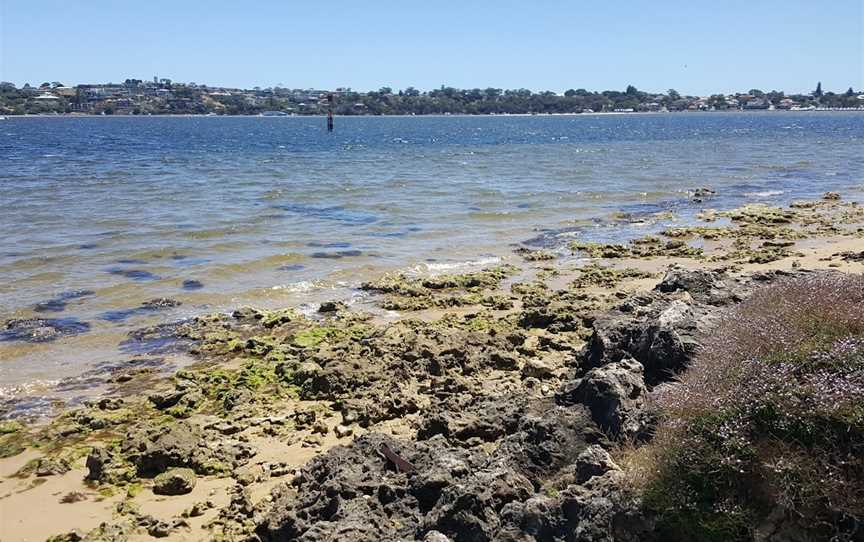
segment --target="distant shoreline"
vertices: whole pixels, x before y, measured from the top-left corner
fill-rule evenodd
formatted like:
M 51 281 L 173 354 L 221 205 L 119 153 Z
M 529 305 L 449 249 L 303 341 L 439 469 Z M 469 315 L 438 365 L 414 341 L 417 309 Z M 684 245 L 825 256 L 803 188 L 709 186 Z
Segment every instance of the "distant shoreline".
M 482 117 L 554 117 L 639 116 L 680 115 L 705 114 L 778 114 L 796 113 L 801 114 L 824 113 L 864 113 L 864 108 L 851 109 L 791 110 L 782 109 L 772 110 L 694 111 L 651 111 L 617 112 L 565 113 L 518 113 L 496 114 L 470 114 L 466 113 L 450 114 L 435 113 L 431 114 L 393 115 L 389 114 L 375 115 L 338 115 L 337 118 L 405 118 L 420 117 L 424 118 L 469 117 L 473 118 Z M 104 115 L 77 113 L 62 113 L 38 115 L 29 114 L 21 115 L 0 115 L 7 120 L 21 118 L 281 118 L 326 118 L 326 114 L 294 115 L 220 115 L 198 114 L 163 114 L 141 115 L 124 114 Z

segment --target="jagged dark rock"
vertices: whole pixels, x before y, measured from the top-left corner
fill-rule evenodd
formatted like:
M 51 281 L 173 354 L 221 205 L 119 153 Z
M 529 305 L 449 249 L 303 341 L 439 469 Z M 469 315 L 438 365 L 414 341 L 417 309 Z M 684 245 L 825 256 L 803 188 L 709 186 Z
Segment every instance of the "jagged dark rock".
M 712 305 L 723 305 L 741 301 L 743 293 L 740 288 L 734 287 L 723 272 L 704 270 L 693 270 L 671 269 L 654 289 L 657 291 L 667 293 L 682 291 L 688 292 L 696 302 Z
M 638 435 L 645 429 L 646 423 L 644 404 L 647 393 L 642 364 L 626 356 L 621 360 L 591 369 L 581 378 L 564 385 L 558 395 L 558 402 L 565 405 L 583 404 L 588 408 L 595 422 L 612 437 L 632 437 Z
M 656 539 L 653 529 L 652 519 L 644 514 L 638 498 L 630 492 L 619 471 L 610 471 L 603 475 L 592 478 L 582 485 L 571 485 L 559 495 L 561 511 L 567 523 L 567 540 L 575 542 L 639 542 Z
M 615 463 L 609 453 L 602 447 L 598 445 L 592 445 L 587 448 L 578 456 L 574 465 L 575 482 L 578 484 L 583 484 L 595 476 L 599 476 L 611 471 L 621 469 Z
M 669 380 L 689 365 L 699 345 L 699 338 L 714 326 L 724 305 L 744 300 L 757 285 L 805 272 L 768 271 L 755 273 L 743 278 L 729 278 L 722 271 L 690 270 L 672 269 L 653 291 L 635 295 L 594 318 L 592 336 L 578 357 L 582 372 L 631 357 L 643 365 L 646 383 L 651 387 Z
M 676 298 L 668 294 L 652 293 L 637 296 L 626 301 L 614 309 L 598 317 L 594 322 L 592 336 L 580 355 L 585 370 L 631 358 L 641 363 L 644 368 L 646 382 L 652 386 L 669 379 L 688 365 L 698 346 L 698 334 L 713 323 L 714 310 Z
M 381 434 L 369 434 L 359 438 L 349 447 L 338 447 L 311 461 L 295 480 L 296 495 L 287 484 L 274 489 L 272 508 L 261 517 L 256 533 L 264 540 L 299 540 L 310 541 L 342 539 L 359 540 L 422 539 L 433 531 L 456 542 L 500 540 L 506 530 L 516 528 L 505 520 L 508 504 L 528 502 L 528 510 L 537 515 L 542 507 L 536 499 L 542 482 L 557 477 L 589 446 L 605 440 L 581 407 L 561 407 L 547 403 L 521 407 L 521 416 L 515 416 L 510 433 L 479 431 L 487 439 L 500 443 L 491 455 L 481 446 L 465 448 L 459 431 L 426 431 L 422 440 L 415 442 L 397 441 Z M 378 450 L 384 443 L 414 466 L 414 472 L 400 472 Z M 525 523 L 529 529 L 539 529 L 536 519 Z M 461 429 L 465 420 L 452 420 Z M 508 409 L 501 409 L 502 416 L 507 417 Z M 480 407 L 474 415 L 482 415 Z
M 468 394 L 459 394 L 432 405 L 421 421 L 418 430 L 418 439 L 424 440 L 440 434 L 453 441 L 469 444 L 496 441 L 517 428 L 519 418 L 525 413 L 525 403 L 521 401 L 498 397 L 479 398 Z

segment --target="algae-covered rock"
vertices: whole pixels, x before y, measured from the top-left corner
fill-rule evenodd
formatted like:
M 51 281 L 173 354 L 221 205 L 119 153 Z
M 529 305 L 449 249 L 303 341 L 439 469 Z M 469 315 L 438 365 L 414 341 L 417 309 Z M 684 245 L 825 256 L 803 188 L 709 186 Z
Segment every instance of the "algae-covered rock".
M 570 244 L 570 248 L 574 253 L 591 258 L 617 259 L 628 258 L 643 258 L 666 257 L 689 258 L 700 258 L 703 254 L 703 248 L 690 246 L 681 239 L 675 239 L 665 242 L 654 236 L 648 236 L 631 241 L 628 245 L 622 244 L 609 244 L 577 241 Z M 671 237 L 687 237 L 691 236 L 690 230 L 676 229 L 678 230 L 667 230 L 664 234 Z
M 88 455 L 86 459 L 86 467 L 88 471 L 86 479 L 101 483 L 112 484 L 120 484 L 136 480 L 136 470 L 134 466 L 125 459 L 117 448 L 113 446 L 111 447 L 94 447 Z
M 253 454 L 252 448 L 248 445 L 225 436 L 215 431 L 203 429 L 186 422 L 179 422 L 166 426 L 147 427 L 129 432 L 123 444 L 123 451 L 129 462 L 136 466 L 139 476 L 155 476 L 172 467 L 188 467 L 198 474 L 212 474 L 245 463 Z
M 729 217 L 732 221 L 754 224 L 771 225 L 792 223 L 797 217 L 795 211 L 779 207 L 762 204 L 749 204 L 740 208 L 720 213 L 723 216 Z
M 170 308 L 175 308 L 182 305 L 182 302 L 174 299 L 168 298 L 156 298 L 143 302 L 141 306 L 146 309 L 153 310 L 158 310 Z
M 160 495 L 182 495 L 191 492 L 194 488 L 196 484 L 196 476 L 194 470 L 187 468 L 173 468 L 156 476 L 153 487 L 153 493 Z
M 41 477 L 64 474 L 70 470 L 71 468 L 67 460 L 59 457 L 52 457 L 54 458 L 45 457 L 38 460 L 34 471 L 37 476 Z
M 84 541 L 86 537 L 86 533 L 78 529 L 75 529 L 71 531 L 63 534 L 54 535 L 49 537 L 45 542 L 80 542 Z
M 501 308 L 509 308 L 508 304 L 498 295 L 485 296 L 479 295 L 486 290 L 494 289 L 506 278 L 514 274 L 518 269 L 509 265 L 505 265 L 467 274 L 440 275 L 425 277 L 410 277 L 404 274 L 386 275 L 378 280 L 364 283 L 360 289 L 385 294 L 381 306 L 389 310 L 418 310 L 433 307 L 450 307 L 479 304 Z
M 653 277 L 652 273 L 647 272 L 632 268 L 625 268 L 621 269 L 601 266 L 596 264 L 591 264 L 578 269 L 577 276 L 571 283 L 571 288 L 581 288 L 594 287 L 611 288 L 616 286 L 625 281 Z
M 550 291 L 546 289 L 531 288 L 522 297 L 522 309 L 517 316 L 517 322 L 520 327 L 528 329 L 533 328 L 546 329 L 552 333 L 573 332 L 581 332 L 593 317 L 591 313 L 600 308 L 604 303 L 602 295 L 581 291 L 568 290 Z
M 605 258 L 609 259 L 629 257 L 632 254 L 626 245 L 618 244 L 608 244 L 589 242 L 575 241 L 570 244 L 570 249 L 574 252 L 593 258 Z
M 550 261 L 557 258 L 556 254 L 548 250 L 533 250 L 523 247 L 521 247 L 515 250 L 515 253 L 521 256 L 526 261 L 532 262 L 545 261 Z
M 126 542 L 134 532 L 134 526 L 125 521 L 121 521 L 114 523 L 103 522 L 95 528 L 86 533 L 78 529 L 62 534 L 52 536 L 47 539 L 47 542 Z
M 322 302 L 318 309 L 318 312 L 324 314 L 335 313 L 347 309 L 347 305 L 345 303 L 337 301 L 326 301 Z
M 284 309 L 265 313 L 264 313 L 260 320 L 261 324 L 266 328 L 273 328 L 299 319 L 300 315 L 293 309 Z
M 20 431 L 23 429 L 23 425 L 19 422 L 14 420 L 5 420 L 0 422 L 0 435 L 5 435 L 15 433 Z
M 0 458 L 8 458 L 19 454 L 25 450 L 25 446 L 27 441 L 22 434 L 24 429 L 16 422 L 7 422 L 8 425 L 5 426 L 5 433 L 0 433 Z

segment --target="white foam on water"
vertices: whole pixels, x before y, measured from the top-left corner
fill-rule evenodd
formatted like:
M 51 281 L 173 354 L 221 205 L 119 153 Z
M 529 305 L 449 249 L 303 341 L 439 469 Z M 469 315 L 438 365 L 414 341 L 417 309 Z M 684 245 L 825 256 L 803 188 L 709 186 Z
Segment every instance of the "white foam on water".
M 778 190 L 768 190 L 766 191 L 752 192 L 748 192 L 744 193 L 745 196 L 750 197 L 767 197 L 783 195 L 784 191 Z
M 48 379 L 37 379 L 26 383 L 8 386 L 0 386 L 0 400 L 7 400 L 26 395 L 31 395 L 36 392 L 52 388 L 59 384 L 62 380 Z
M 352 306 L 356 304 L 361 303 L 368 299 L 370 296 L 368 292 L 362 291 L 355 291 L 344 301 L 347 306 Z
M 431 274 L 442 274 L 460 270 L 482 268 L 498 264 L 502 261 L 500 257 L 486 257 L 475 260 L 471 260 L 447 263 L 427 263 L 418 265 L 411 268 L 411 273 L 421 273 L 425 272 Z
M 308 318 L 310 318 L 317 313 L 320 306 L 320 304 L 315 304 L 303 303 L 296 307 L 297 311 Z
M 284 290 L 290 293 L 303 293 L 311 291 L 317 288 L 321 288 L 321 285 L 316 283 L 318 281 L 300 281 L 281 285 L 272 286 L 270 290 Z

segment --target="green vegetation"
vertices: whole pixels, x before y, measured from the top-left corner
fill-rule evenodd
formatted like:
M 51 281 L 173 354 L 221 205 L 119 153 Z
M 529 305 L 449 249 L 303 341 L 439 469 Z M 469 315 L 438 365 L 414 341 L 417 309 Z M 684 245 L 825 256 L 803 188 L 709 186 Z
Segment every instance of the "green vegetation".
M 498 309 L 509 309 L 513 303 L 504 295 L 483 292 L 497 288 L 503 280 L 519 270 L 509 264 L 471 273 L 439 275 L 425 278 L 407 276 L 403 274 L 388 275 L 375 282 L 364 283 L 361 288 L 365 290 L 385 294 L 385 298 L 380 305 L 389 310 L 418 310 L 433 307 L 443 308 L 470 305 L 478 305 Z
M 573 253 L 584 257 L 613 259 L 625 258 L 679 257 L 684 258 L 701 258 L 704 251 L 700 248 L 691 246 L 679 239 L 675 239 L 665 242 L 654 236 L 646 236 L 646 237 L 634 240 L 628 245 L 574 241 L 570 243 L 569 247 Z M 677 234 L 670 237 L 679 237 Z
M 589 91 L 584 89 L 569 89 L 562 93 L 547 91 L 536 92 L 526 89 L 473 88 L 465 89 L 443 86 L 437 89 L 422 92 L 412 87 L 397 91 L 388 87 L 360 93 L 343 87 L 334 91 L 290 89 L 278 87 L 245 89 L 214 87 L 192 83 L 179 83 L 166 79 L 151 82 L 127 78 L 123 83 L 89 84 L 67 87 L 59 82 L 43 83 L 38 87 L 26 85 L 19 89 L 12 83 L 0 83 L 0 115 L 72 113 L 111 114 L 176 114 L 254 115 L 264 113 L 308 115 L 325 113 L 329 106 L 328 95 L 334 95 L 333 108 L 337 115 L 514 114 L 553 114 L 610 111 L 651 111 L 724 110 L 805 107 L 856 108 L 864 105 L 853 88 L 839 93 L 817 91 L 809 95 L 788 95 L 780 91 L 763 92 L 757 89 L 732 95 L 683 96 L 672 88 L 665 93 L 641 91 L 631 84 L 624 90 Z
M 632 268 L 626 268 L 620 269 L 608 267 L 603 267 L 596 263 L 592 263 L 579 269 L 577 277 L 571 282 L 570 287 L 575 289 L 582 288 L 597 287 L 604 288 L 614 288 L 624 281 L 650 278 L 655 276 L 651 273 Z
M 692 367 L 682 377 L 681 382 L 660 394 L 656 406 L 661 420 L 654 440 L 627 456 L 634 484 L 643 490 L 646 509 L 657 516 L 662 540 L 749 540 L 771 532 L 780 539 L 849 540 L 864 520 L 864 310 L 864 277 L 824 273 L 815 276 L 783 282 L 760 290 L 728 316 L 707 341 Z

